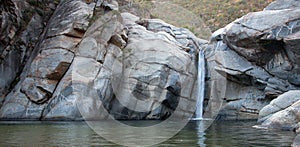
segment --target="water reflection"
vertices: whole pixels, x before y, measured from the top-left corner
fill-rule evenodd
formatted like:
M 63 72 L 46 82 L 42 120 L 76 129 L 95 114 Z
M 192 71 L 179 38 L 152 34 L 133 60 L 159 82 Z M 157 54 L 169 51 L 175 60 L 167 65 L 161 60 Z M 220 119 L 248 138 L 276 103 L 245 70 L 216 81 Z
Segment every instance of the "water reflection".
M 284 146 L 290 146 L 295 136 L 294 132 L 272 131 L 264 130 L 260 130 L 252 128 L 252 127 L 255 123 L 256 122 L 242 121 L 221 121 L 219 122 L 215 122 L 206 132 L 206 137 L 205 144 L 209 145 L 210 146 L 266 146 L 270 147 L 275 146 L 273 147 Z
M 203 121 L 199 121 L 195 123 L 197 123 L 197 129 L 198 141 L 198 145 L 202 147 L 206 147 L 205 140 L 206 139 L 205 135 L 205 131 L 206 127 L 204 123 L 206 122 Z
M 292 144 L 295 134 L 291 132 L 277 132 L 262 130 L 258 130 L 251 127 L 256 123 L 254 122 L 244 122 L 242 121 L 238 122 L 230 121 L 216 122 L 207 130 L 203 131 L 203 127 L 205 127 L 205 121 L 192 121 L 182 130 L 172 138 L 156 146 L 189 146 L 212 147 L 219 146 L 217 147 L 240 146 L 266 146 L 270 147 L 274 146 L 289 146 Z M 0 146 L 109 146 L 114 147 L 119 145 L 110 142 L 99 136 L 88 127 L 85 122 L 68 122 L 64 123 L 44 122 L 15 123 L 9 122 L 0 122 Z M 154 139 L 162 137 L 161 130 L 149 130 L 149 132 L 143 132 L 146 133 L 152 132 Z M 137 126 L 144 126 L 145 124 L 151 122 L 139 121 L 124 122 Z M 134 135 L 128 129 L 124 137 L 128 139 L 136 139 Z M 113 128 L 111 131 L 115 131 Z M 105 132 L 109 134 L 110 132 Z
M 107 144 L 114 145 L 114 144 L 107 142 L 100 137 L 91 130 L 86 124 L 82 122 L 78 123 L 52 123 L 54 122 L 48 123 L 34 122 L 21 124 L 19 123 L 6 122 L 4 125 L 3 122 L 0 126 L 0 146 L 79 146 Z

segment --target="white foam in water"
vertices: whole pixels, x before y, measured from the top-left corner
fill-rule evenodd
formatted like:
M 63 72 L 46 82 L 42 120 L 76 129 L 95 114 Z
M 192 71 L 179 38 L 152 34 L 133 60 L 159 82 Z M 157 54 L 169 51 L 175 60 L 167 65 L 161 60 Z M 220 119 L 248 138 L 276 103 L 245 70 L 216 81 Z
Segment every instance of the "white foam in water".
M 194 121 L 213 121 L 215 119 L 209 118 L 192 118 L 189 120 Z
M 191 118 L 190 120 L 198 121 L 199 120 L 203 120 L 203 118 Z

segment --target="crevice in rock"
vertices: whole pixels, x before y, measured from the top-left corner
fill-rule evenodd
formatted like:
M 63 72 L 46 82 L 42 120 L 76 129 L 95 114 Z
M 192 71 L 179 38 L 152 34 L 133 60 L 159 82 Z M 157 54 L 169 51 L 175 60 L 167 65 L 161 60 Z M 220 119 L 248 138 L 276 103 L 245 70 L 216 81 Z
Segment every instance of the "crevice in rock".
M 300 19 L 296 19 L 294 20 L 293 20 L 287 23 L 287 25 L 290 30 L 291 34 L 295 33 L 300 31 Z
M 20 71 L 16 74 L 17 76 L 16 77 L 12 82 L 9 87 L 7 91 L 4 95 L 5 98 L 15 87 L 19 82 L 20 81 L 20 77 L 19 76 L 21 75 L 21 71 Z M 1 102 L 0 103 L 0 109 L 1 107 L 2 102 L 3 103 L 5 99 Z
M 59 85 L 59 84 L 63 78 L 66 74 L 68 70 L 69 70 L 74 59 L 73 57 L 73 61 L 72 59 L 71 63 L 68 63 L 64 65 L 65 67 L 63 68 L 65 68 L 64 72 L 63 72 L 58 75 L 60 75 L 59 77 L 57 76 L 53 79 L 48 79 L 51 80 L 56 80 L 57 82 L 53 91 L 54 92 L 51 92 L 45 89 L 41 86 L 37 86 L 37 89 L 41 91 L 42 93 L 46 93 L 45 94 L 44 98 L 41 99 L 36 101 L 32 100 L 28 94 L 27 96 L 27 93 L 21 89 L 20 92 L 24 94 L 27 98 L 29 100 L 34 103 L 38 105 L 41 105 L 46 103 L 52 98 L 54 93 Z M 38 78 L 42 78 L 40 77 L 35 77 Z
M 46 109 L 46 105 L 42 110 L 38 120 L 41 121 L 43 120 L 43 115 Z
M 36 45 L 32 51 L 32 52 L 26 63 L 23 67 L 21 74 L 21 80 L 19 81 L 24 81 L 26 78 L 28 74 L 28 73 L 30 70 L 31 65 L 34 60 L 38 55 L 41 49 L 42 48 L 40 48 L 42 44 L 46 37 L 47 30 L 49 29 L 49 26 L 46 26 L 43 31 L 43 32 L 40 36 L 40 38 Z
M 236 83 L 247 86 L 252 86 L 253 77 L 248 75 L 240 75 L 240 77 L 227 74 L 227 78 L 228 80 L 233 82 Z
M 120 49 L 124 49 L 126 47 L 127 43 L 123 38 L 121 35 L 117 34 L 115 35 L 113 35 L 108 42 L 109 43 L 113 44 L 120 48 Z
M 259 110 L 250 108 L 245 107 L 247 106 L 242 105 L 240 111 L 244 113 L 258 114 L 259 114 Z
M 43 104 L 48 103 L 52 100 L 53 100 L 53 95 L 56 91 L 61 82 L 61 80 L 65 77 L 67 73 L 70 69 L 74 60 L 75 56 L 74 56 L 72 60 L 69 64 L 68 68 L 65 70 L 64 75 L 63 73 L 60 79 L 59 79 L 52 93 L 51 94 L 51 95 L 48 100 L 44 102 L 45 103 Z M 47 106 L 45 106 L 42 111 L 41 114 L 40 118 L 39 119 L 39 120 L 43 120 L 43 116 L 45 111 L 47 108 Z
M 46 75 L 46 78 L 50 80 L 53 80 L 60 81 L 63 76 L 67 71 L 70 65 L 70 63 L 66 62 L 61 62 L 52 73 Z
M 52 92 L 50 92 L 42 87 L 41 86 L 37 86 L 37 89 L 44 93 L 45 93 L 45 94 L 44 98 L 37 101 L 34 101 L 35 103 L 40 105 L 43 104 L 49 100 L 52 96 Z
M 134 79 L 141 83 L 142 84 L 146 84 L 150 86 L 157 86 L 159 88 L 163 89 L 166 87 L 162 87 L 161 85 L 153 85 L 150 83 L 148 83 L 152 81 L 146 82 L 145 80 L 141 80 L 141 78 L 139 77 L 128 77 Z M 151 77 L 150 75 L 149 77 Z M 167 79 L 166 78 L 166 80 L 167 80 Z
M 186 76 L 190 76 L 188 74 L 182 71 L 180 71 L 176 69 L 171 67 L 167 64 L 157 62 L 153 61 L 153 62 L 148 61 L 146 62 L 142 62 L 144 63 L 151 64 L 155 64 L 162 65 L 166 67 L 179 73 Z
M 105 67 L 103 64 L 105 63 L 105 59 L 108 53 L 107 52 L 107 47 L 105 46 L 102 50 L 104 51 L 100 54 L 99 52 L 96 58 L 96 61 Z M 97 76 L 99 74 L 98 72 Z M 102 53 L 102 57 L 101 55 Z
M 275 75 L 271 73 L 267 70 L 266 71 L 266 67 L 262 66 L 260 66 L 264 71 L 270 75 L 270 77 L 278 79 L 278 80 L 287 81 L 287 85 L 288 83 L 287 87 L 291 86 L 294 87 L 299 87 L 299 86 L 289 82 L 289 81 L 286 80 L 288 79 L 283 79 L 279 77 L 278 77 Z M 264 82 L 268 83 L 268 78 L 267 81 Z
M 152 111 L 144 112 L 138 112 L 125 107 L 126 106 L 123 106 L 121 102 L 114 96 L 113 97 L 109 103 L 110 103 L 108 107 L 110 108 L 105 108 L 111 116 L 112 115 L 115 119 L 120 120 L 126 120 L 130 119 L 141 120 L 145 119 L 151 112 Z M 115 107 L 115 111 L 114 109 Z
M 49 100 L 52 95 L 52 93 L 40 86 L 37 86 L 37 88 L 40 92 L 45 93 L 45 96 L 41 99 L 36 101 L 31 99 L 31 98 L 24 90 L 20 89 L 20 92 L 25 95 L 28 100 L 37 105 L 41 105 L 45 103 Z
M 265 31 L 269 29 L 262 30 L 259 30 L 246 25 L 240 22 L 233 22 L 236 24 L 240 25 L 245 28 L 249 29 L 263 33 Z
M 241 98 L 229 99 L 230 98 L 224 98 L 222 99 L 226 101 L 226 103 L 237 101 L 239 101 L 243 99 Z
M 73 31 L 76 31 L 74 33 L 72 32 L 60 34 L 71 38 L 82 39 L 82 38 L 84 35 L 85 31 L 84 30 L 80 30 L 80 31 L 77 29 L 73 29 Z
M 238 47 L 230 43 L 232 42 L 228 41 L 231 39 L 227 38 L 229 37 L 225 35 L 223 40 L 222 41 L 223 43 L 227 45 L 228 48 L 233 51 L 241 57 L 247 61 L 251 62 L 252 63 L 254 62 L 247 60 L 247 56 L 244 55 L 236 50 Z
M 148 21 L 144 19 L 141 19 L 135 22 L 135 23 L 141 26 L 142 26 L 147 30 L 153 32 L 152 30 L 148 29 L 149 22 Z
M 89 27 L 95 20 L 96 22 L 96 16 L 99 16 L 96 14 L 100 12 L 98 11 L 102 11 L 98 9 L 98 7 L 102 7 L 103 3 L 103 0 L 95 0 L 95 5 L 93 9 L 93 13 L 91 18 L 90 16 L 89 23 Z
M 241 71 L 239 70 L 226 67 L 223 66 L 222 65 L 224 65 L 223 64 L 217 61 L 214 61 L 218 64 L 220 65 L 223 67 L 222 68 L 232 71 L 235 71 L 240 73 L 243 74 L 247 75 L 247 72 L 253 70 L 253 67 L 251 67 L 243 71 Z
M 290 71 L 292 71 L 295 67 L 294 63 L 292 61 L 289 57 L 287 50 L 284 48 L 283 51 L 284 56 L 286 61 L 289 62 L 289 65 L 290 63 L 291 67 Z
M 62 74 L 55 87 L 52 94 L 54 94 L 55 93 L 57 89 L 60 84 L 61 80 L 65 77 L 67 73 L 70 69 L 75 58 L 74 56 L 71 62 L 70 62 L 65 70 L 66 71 Z M 49 99 L 51 99 L 53 95 L 51 95 L 51 98 Z
M 74 35 L 70 33 L 63 33 L 55 35 L 50 36 L 46 36 L 45 40 L 55 38 L 61 36 L 65 36 L 71 38 L 78 39 L 82 39 L 83 36 L 85 32 L 80 32 L 80 33 L 82 36 L 81 37 Z
M 260 39 L 258 42 L 259 46 L 261 46 L 265 49 L 270 53 L 273 55 L 280 52 L 280 51 L 284 49 L 284 43 L 282 39 L 278 40 L 272 39 Z
M 35 104 L 40 105 L 34 101 L 31 100 L 29 95 L 24 91 L 21 89 L 20 88 L 20 92 L 23 94 L 24 94 L 25 97 L 30 101 Z

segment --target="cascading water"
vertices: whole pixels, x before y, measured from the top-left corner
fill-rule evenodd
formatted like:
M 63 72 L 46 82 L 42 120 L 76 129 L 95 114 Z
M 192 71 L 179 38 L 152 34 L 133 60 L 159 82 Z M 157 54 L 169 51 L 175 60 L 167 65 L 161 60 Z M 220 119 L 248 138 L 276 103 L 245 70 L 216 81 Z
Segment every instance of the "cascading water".
M 202 50 L 199 51 L 198 62 L 198 77 L 197 75 L 198 81 L 198 90 L 196 107 L 195 118 L 192 119 L 194 120 L 202 120 L 203 118 L 203 103 L 204 99 L 205 81 L 205 59 L 204 54 Z

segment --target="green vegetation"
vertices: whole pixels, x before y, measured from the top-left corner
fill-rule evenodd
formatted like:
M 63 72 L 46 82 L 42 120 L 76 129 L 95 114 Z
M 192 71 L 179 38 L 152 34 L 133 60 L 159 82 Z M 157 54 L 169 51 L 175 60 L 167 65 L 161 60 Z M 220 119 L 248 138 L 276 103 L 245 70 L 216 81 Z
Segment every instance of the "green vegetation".
M 171 1 L 182 6 L 196 14 L 200 14 L 200 15 L 207 25 L 214 31 L 218 29 L 223 27 L 229 23 L 242 16 L 250 12 L 254 12 L 263 10 L 264 6 L 265 7 L 274 0 L 188 0 L 184 1 L 180 0 L 169 0 Z
M 238 18 L 250 12 L 260 11 L 261 10 L 274 0 L 212 0 L 132 0 L 136 3 L 143 8 L 150 9 L 151 15 L 162 19 L 167 22 L 180 27 L 192 28 L 193 33 L 197 34 L 197 36 L 204 38 L 208 38 L 211 32 L 223 27 Z

